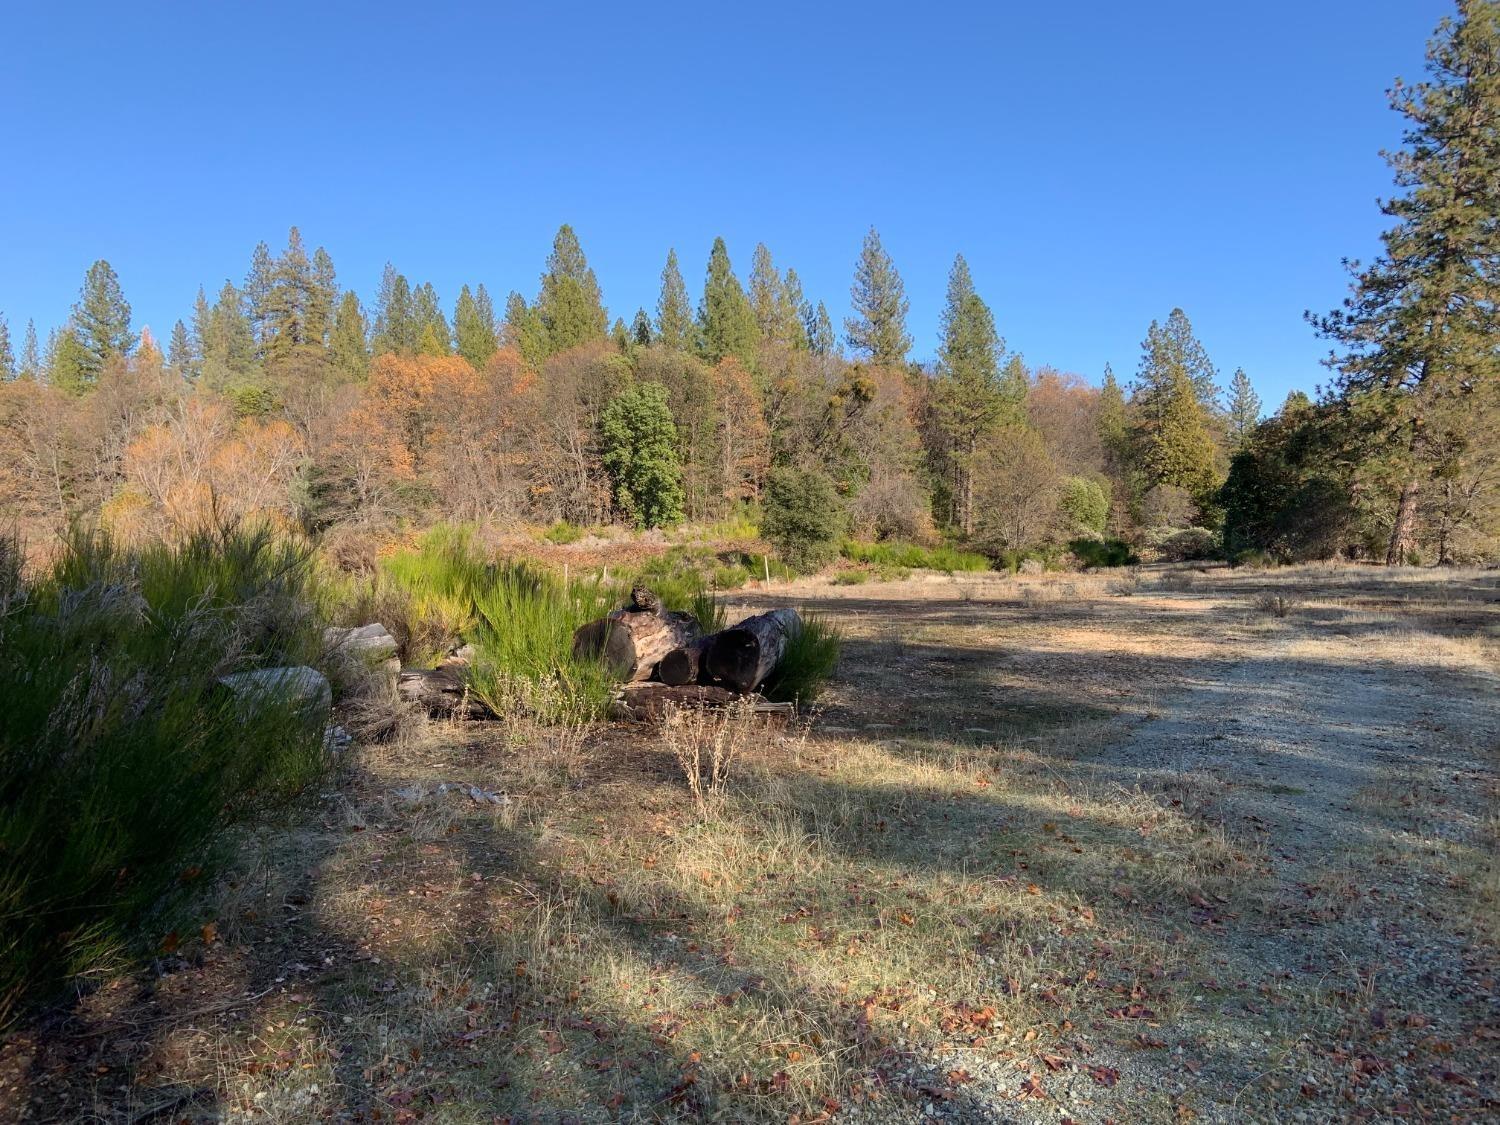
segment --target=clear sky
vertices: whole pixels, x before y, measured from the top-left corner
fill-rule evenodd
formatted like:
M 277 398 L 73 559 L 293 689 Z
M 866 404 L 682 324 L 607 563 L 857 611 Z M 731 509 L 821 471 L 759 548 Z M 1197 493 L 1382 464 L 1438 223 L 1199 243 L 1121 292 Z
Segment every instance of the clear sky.
M 17 347 L 28 316 L 42 333 L 65 318 L 88 264 L 101 256 L 115 265 L 137 317 L 163 338 L 198 289 L 242 280 L 257 240 L 281 247 L 289 224 L 331 252 L 341 281 L 369 301 L 386 260 L 451 303 L 463 281 L 532 295 L 556 226 L 574 224 L 615 316 L 654 306 L 666 248 L 675 245 L 696 295 L 712 237 L 723 234 L 742 278 L 759 240 L 842 320 L 855 256 L 866 228 L 876 225 L 906 282 L 918 358 L 932 356 L 948 267 L 961 250 L 1010 345 L 1028 358 L 1098 379 L 1107 360 L 1124 376 L 1134 371 L 1147 323 L 1182 305 L 1219 368 L 1245 367 L 1269 404 L 1322 380 L 1322 346 L 1301 319 L 1304 308 L 1330 309 L 1346 291 L 1340 257 L 1370 255 L 1383 224 L 1374 202 L 1391 187 L 1379 150 L 1399 143 L 1400 123 L 1382 95 L 1394 76 L 1418 77 L 1426 39 L 1451 4 L 1437 0 L 1308 0 L 1025 3 L 489 4 L 304 3 L 30 3 L 10 9 L 0 74 L 0 304 Z

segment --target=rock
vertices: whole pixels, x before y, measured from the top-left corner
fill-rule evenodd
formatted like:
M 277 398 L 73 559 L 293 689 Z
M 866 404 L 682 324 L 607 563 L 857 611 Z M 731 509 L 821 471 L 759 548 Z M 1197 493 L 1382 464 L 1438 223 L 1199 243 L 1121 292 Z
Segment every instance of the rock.
M 291 666 L 232 673 L 219 678 L 219 682 L 237 698 L 247 703 L 275 699 L 288 700 L 321 725 L 326 723 L 331 710 L 332 693 L 329 681 L 320 671 L 306 666 Z
M 502 806 L 509 803 L 509 797 L 503 793 L 464 783 L 452 782 L 443 782 L 431 787 L 418 783 L 395 790 L 392 795 L 402 801 L 413 804 L 421 804 L 431 799 L 440 799 L 452 794 L 464 796 L 477 805 Z
M 326 628 L 322 637 L 329 652 L 379 675 L 388 688 L 394 690 L 400 672 L 399 645 L 395 638 L 379 622 L 353 628 L 333 627 Z

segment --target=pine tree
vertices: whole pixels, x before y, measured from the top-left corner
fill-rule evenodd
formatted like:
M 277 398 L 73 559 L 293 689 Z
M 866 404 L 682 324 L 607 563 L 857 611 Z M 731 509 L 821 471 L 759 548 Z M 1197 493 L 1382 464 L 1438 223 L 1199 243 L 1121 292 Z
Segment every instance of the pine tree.
M 878 365 L 897 366 L 903 364 L 912 342 L 904 326 L 909 307 L 902 281 L 891 259 L 884 250 L 877 231 L 872 226 L 865 239 L 857 266 L 851 296 L 855 315 L 845 320 L 846 340 L 855 353 Z
M 613 398 L 602 412 L 600 424 L 603 449 L 603 462 L 613 481 L 615 500 L 620 511 L 642 528 L 658 527 L 682 519 L 684 502 L 681 467 L 677 451 L 677 430 L 669 407 L 667 389 L 658 382 L 639 383 Z
M 332 259 L 324 247 L 319 246 L 313 254 L 307 305 L 308 343 L 320 346 L 329 346 L 334 322 L 335 310 L 339 301 L 339 292 L 336 273 Z
M 1231 380 L 1229 391 L 1228 421 L 1230 437 L 1236 447 L 1243 446 L 1253 432 L 1260 419 L 1261 401 L 1242 368 L 1237 368 Z
M 38 381 L 42 378 L 44 371 L 34 320 L 28 319 L 19 361 L 19 377 Z
M 1106 363 L 1097 416 L 1097 431 L 1113 476 L 1122 480 L 1128 461 L 1131 441 L 1128 417 L 1124 395 L 1110 365 Z
M 410 355 L 415 352 L 421 329 L 414 316 L 413 299 L 409 282 L 387 262 L 378 292 L 372 347 L 373 355 L 389 354 Z
M 262 319 L 259 326 L 261 353 L 266 359 L 285 360 L 295 349 L 312 343 L 311 314 L 313 271 L 297 227 L 293 226 L 289 232 L 287 249 L 273 264 L 270 276 L 269 288 L 264 299 Z
M 942 332 L 934 399 L 938 425 L 951 444 L 957 522 L 964 535 L 972 535 L 975 527 L 974 494 L 976 458 L 986 437 L 1005 421 L 1012 421 L 1024 392 L 1024 367 L 1007 367 L 1005 379 L 1000 369 L 1005 342 L 999 337 L 991 310 L 976 293 L 966 261 L 958 255 L 950 272 L 946 303 L 940 322 Z M 1018 389 L 1014 383 L 1018 372 L 1023 385 Z
M 708 263 L 704 291 L 698 313 L 698 333 L 701 344 L 701 355 L 710 364 L 728 357 L 734 357 L 747 367 L 754 366 L 759 336 L 753 309 L 733 270 L 724 240 L 720 237 L 714 240 Z
M 336 372 L 345 380 L 362 383 L 368 375 L 370 360 L 365 315 L 356 294 L 351 290 L 344 293 L 337 308 L 330 343 L 331 358 Z
M 69 326 L 56 335 L 49 347 L 48 380 L 52 385 L 71 394 L 80 395 L 92 388 L 97 378 L 97 369 L 92 367 L 93 356 L 81 342 L 74 327 Z
M 131 307 L 124 297 L 116 273 L 107 261 L 95 261 L 87 272 L 78 303 L 74 306 L 70 325 L 74 342 L 81 348 L 82 377 L 85 384 L 96 380 L 106 361 L 113 356 L 129 356 L 134 349 L 137 339 L 130 329 Z
M 1215 459 L 1216 453 L 1197 388 L 1186 371 L 1180 368 L 1171 372 L 1162 396 L 1162 413 L 1159 425 L 1150 433 L 1144 456 L 1145 466 L 1154 485 L 1166 485 L 1183 489 L 1201 505 L 1216 485 Z
M 1205 414 L 1212 414 L 1217 408 L 1217 373 L 1182 309 L 1174 307 L 1164 326 L 1152 321 L 1142 347 L 1143 355 L 1131 396 L 1132 403 L 1155 422 L 1159 422 L 1171 390 L 1175 385 L 1179 373 L 1187 377 Z
M 1423 487 L 1440 476 L 1455 455 L 1476 441 L 1494 441 L 1494 436 L 1475 432 L 1463 403 L 1478 385 L 1500 378 L 1500 317 L 1495 296 L 1500 289 L 1500 85 L 1500 4 L 1493 0 L 1458 0 L 1458 19 L 1443 19 L 1427 48 L 1427 80 L 1412 85 L 1398 80 L 1389 93 L 1391 106 L 1407 119 L 1402 149 L 1386 155 L 1402 193 L 1382 203 L 1382 212 L 1396 222 L 1382 237 L 1383 251 L 1367 266 L 1351 263 L 1352 291 L 1341 309 L 1309 320 L 1341 350 L 1328 359 L 1338 373 L 1337 391 L 1367 424 L 1383 454 L 1374 468 L 1399 496 L 1386 549 L 1387 564 L 1403 563 L 1414 547 Z
M 633 343 L 638 346 L 649 346 L 653 341 L 653 331 L 650 317 L 644 308 L 638 308 L 632 323 L 630 333 Z
M 412 301 L 412 318 L 416 327 L 417 337 L 416 351 L 420 354 L 435 356 L 446 356 L 452 352 L 452 338 L 450 329 L 434 286 L 427 281 L 415 290 Z
M 214 305 L 206 311 L 200 331 L 203 381 L 211 387 L 220 389 L 252 373 L 255 368 L 255 342 L 243 295 L 232 283 L 226 280 Z
M 263 350 L 270 333 L 272 291 L 275 284 L 276 265 L 267 244 L 261 240 L 254 249 L 251 263 L 242 292 L 249 321 L 256 344 Z
M 487 314 L 467 285 L 463 285 L 455 309 L 453 322 L 457 353 L 463 357 L 477 370 L 483 369 L 498 348 L 498 341 L 492 311 Z
M 575 233 L 570 225 L 564 224 L 558 231 L 542 279 L 536 310 L 544 330 L 548 355 L 605 337 L 608 320 L 595 274 L 588 264 Z
M 667 348 L 680 351 L 692 350 L 694 341 L 694 321 L 687 290 L 680 269 L 675 249 L 670 249 L 661 277 L 661 291 L 657 307 L 656 336 L 659 342 Z
M 808 342 L 808 350 L 814 355 L 821 357 L 832 357 L 837 354 L 838 344 L 831 317 L 825 303 L 820 300 L 815 308 L 809 303 L 803 306 L 803 321 Z
M 17 377 L 17 369 L 10 336 L 9 326 L 4 315 L 0 313 L 0 380 L 11 381 Z
M 184 322 L 179 319 L 174 324 L 170 337 L 167 358 L 170 365 L 182 379 L 191 380 L 197 377 L 198 369 L 190 337 Z
M 530 307 L 520 294 L 512 291 L 507 299 L 504 334 L 506 343 L 517 350 L 527 364 L 533 368 L 539 367 L 547 355 L 546 333 L 536 309 Z
M 809 339 L 803 311 L 806 303 L 800 278 L 794 269 L 788 268 L 783 278 L 780 294 L 780 319 L 786 336 L 785 340 L 794 350 L 805 351 L 809 349 Z

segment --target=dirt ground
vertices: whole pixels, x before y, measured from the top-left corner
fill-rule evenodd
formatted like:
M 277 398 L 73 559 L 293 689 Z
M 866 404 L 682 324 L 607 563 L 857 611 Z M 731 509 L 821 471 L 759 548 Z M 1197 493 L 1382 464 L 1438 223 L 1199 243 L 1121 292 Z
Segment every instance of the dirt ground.
M 732 613 L 788 602 L 836 620 L 846 638 L 839 674 L 809 720 L 784 729 L 733 719 L 716 736 L 734 754 L 723 793 L 692 801 L 668 731 L 592 725 L 406 724 L 398 738 L 357 748 L 316 804 L 245 839 L 242 861 L 203 912 L 204 930 L 135 976 L 106 982 L 0 1046 L 0 1117 L 26 1121 L 612 1121 L 979 1122 L 1479 1120 L 1500 1119 L 1500 574 L 1326 567 L 1254 572 L 1183 568 L 1091 575 L 925 577 L 853 587 L 806 582 L 744 593 Z

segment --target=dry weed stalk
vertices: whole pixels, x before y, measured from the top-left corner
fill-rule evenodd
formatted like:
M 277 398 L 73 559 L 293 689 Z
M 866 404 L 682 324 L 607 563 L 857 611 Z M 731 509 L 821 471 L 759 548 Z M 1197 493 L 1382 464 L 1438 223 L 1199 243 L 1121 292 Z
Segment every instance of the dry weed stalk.
M 749 743 L 755 722 L 753 701 L 740 700 L 722 709 L 671 707 L 665 713 L 662 729 L 665 743 L 672 751 L 682 769 L 700 816 L 707 817 L 711 807 L 719 806 L 726 795 L 730 768 Z

